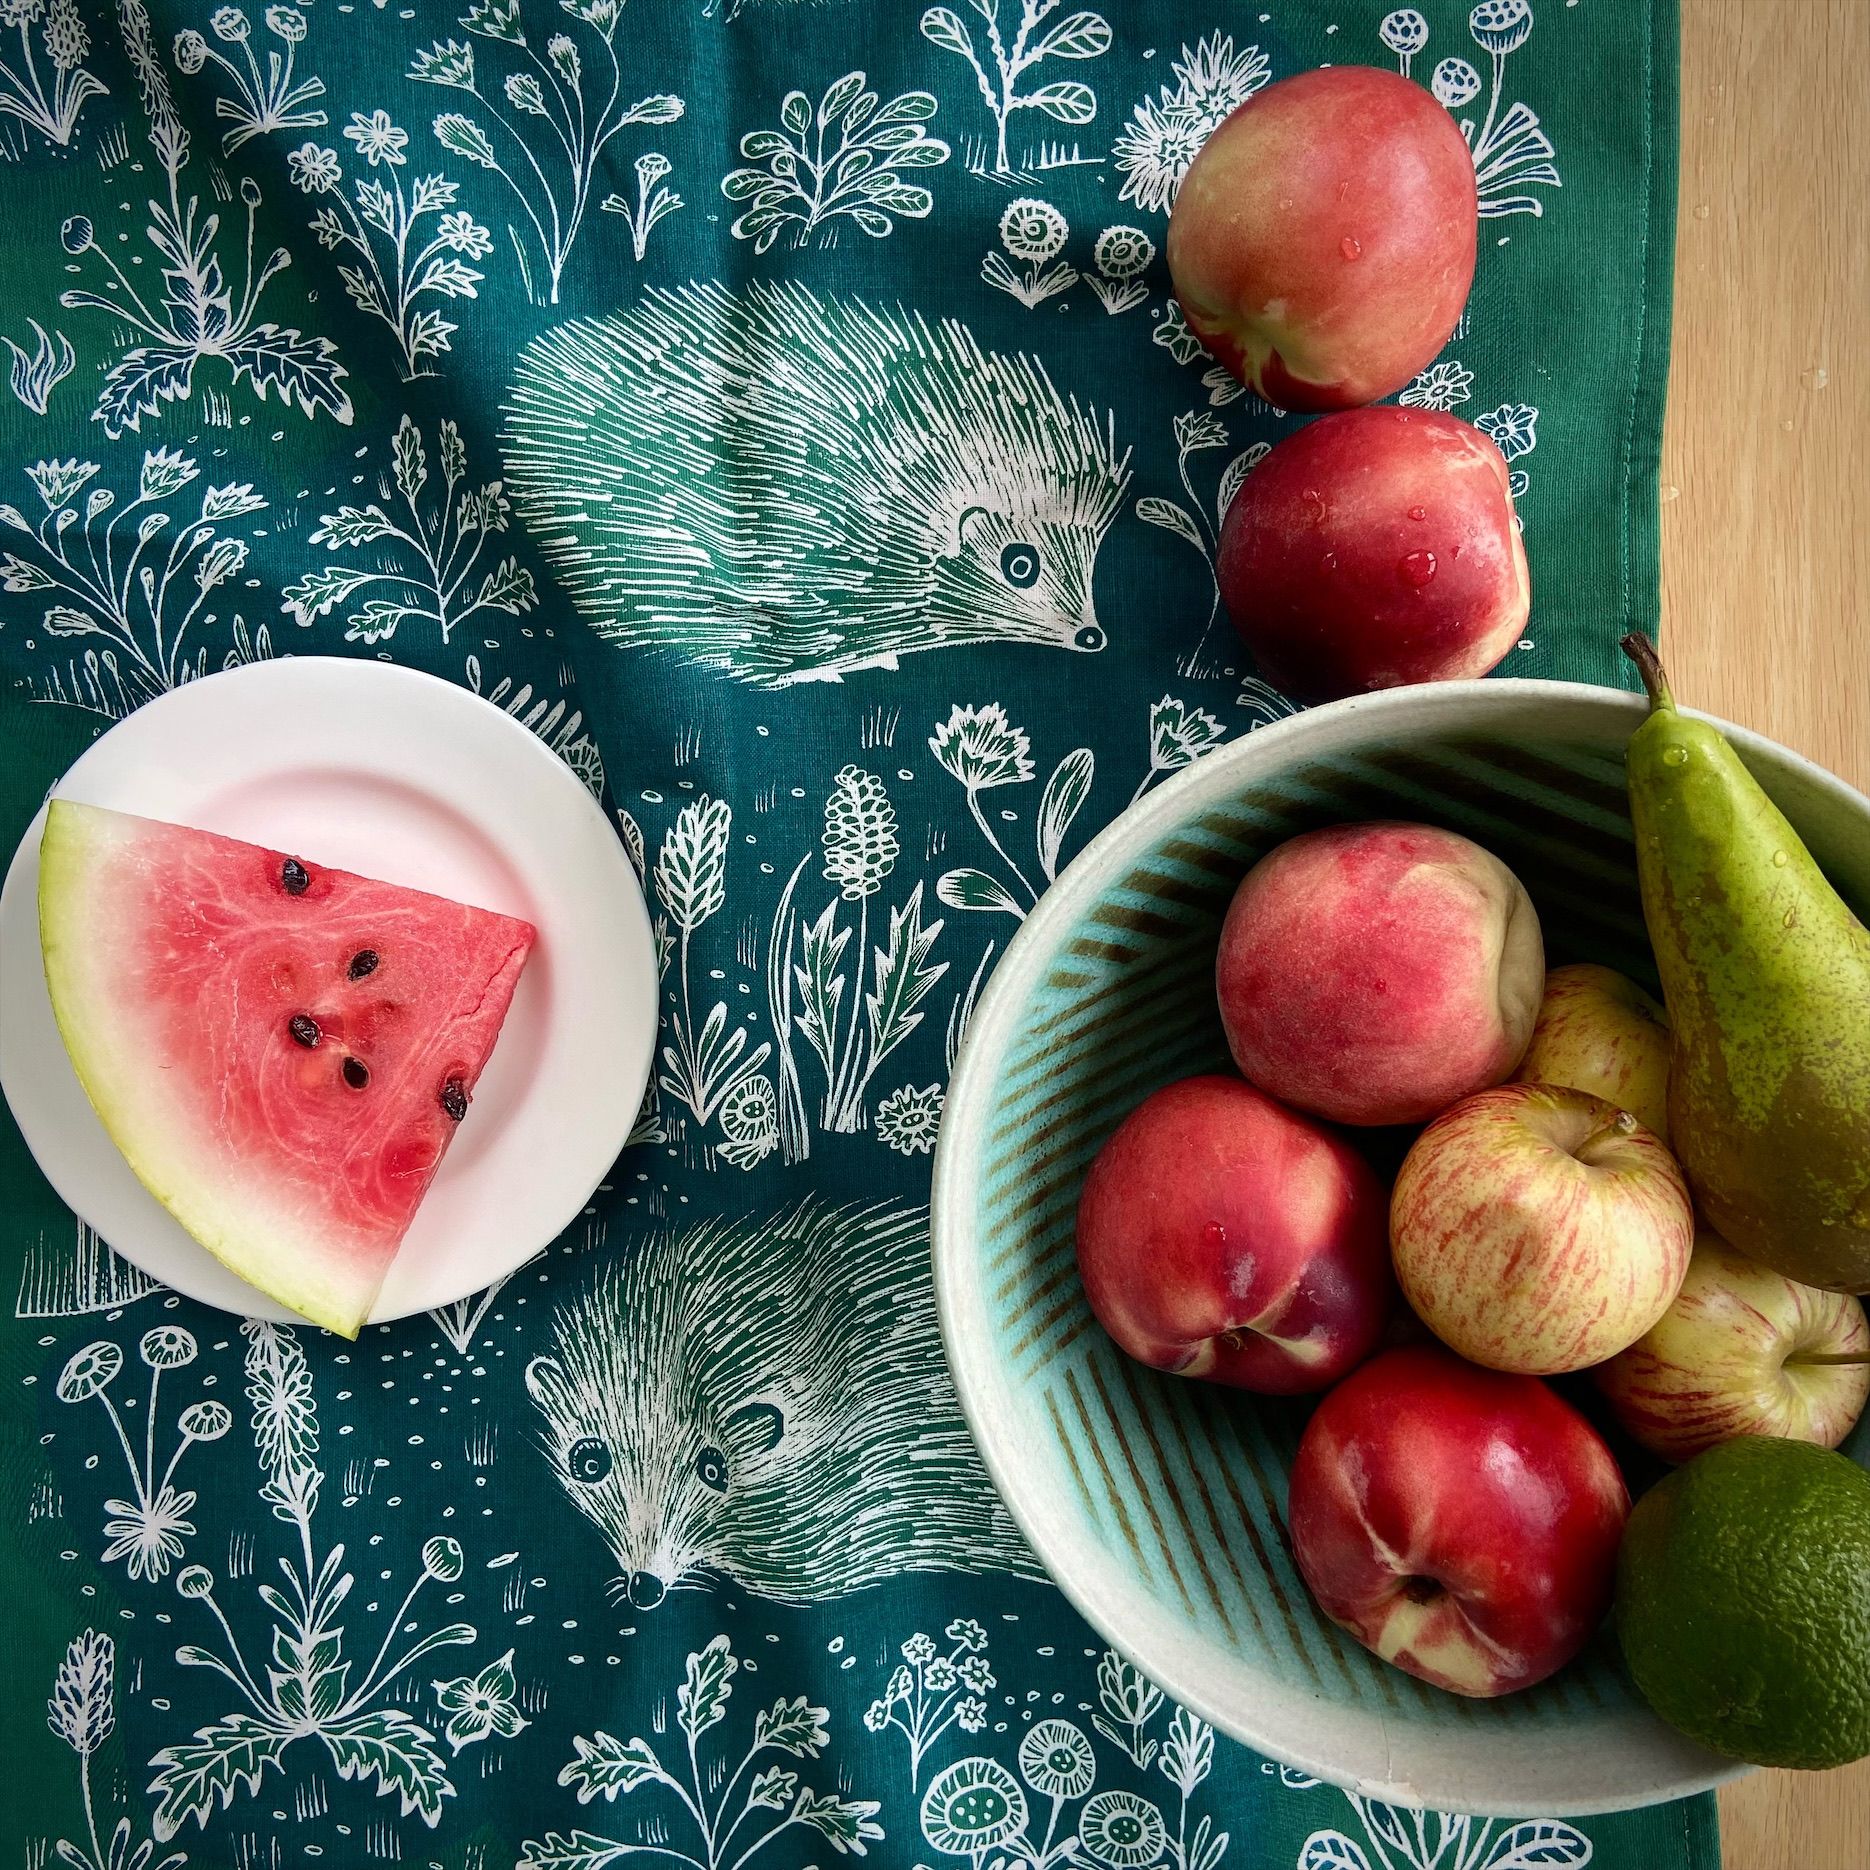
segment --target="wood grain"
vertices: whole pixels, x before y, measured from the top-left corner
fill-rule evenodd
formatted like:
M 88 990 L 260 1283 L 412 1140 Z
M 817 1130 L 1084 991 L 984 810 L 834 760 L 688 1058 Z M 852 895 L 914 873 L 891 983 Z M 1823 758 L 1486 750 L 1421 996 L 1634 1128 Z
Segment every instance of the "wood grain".
M 1869 3 L 1854 0 L 1682 0 L 1682 182 L 1673 356 L 1663 473 L 1664 649 L 1678 697 L 1771 734 L 1870 791 L 1870 471 L 1860 451 L 1870 438 L 1870 225 Z M 1862 1870 L 1870 1861 L 1870 1762 L 1825 1775 L 1761 1772 L 1720 1794 L 1725 1870 Z

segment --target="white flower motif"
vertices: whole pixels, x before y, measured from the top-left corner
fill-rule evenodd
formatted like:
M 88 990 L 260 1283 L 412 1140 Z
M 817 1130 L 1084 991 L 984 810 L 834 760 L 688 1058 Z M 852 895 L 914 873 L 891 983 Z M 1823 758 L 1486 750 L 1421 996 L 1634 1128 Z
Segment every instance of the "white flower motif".
M 978 1697 L 968 1696 L 962 1698 L 956 1705 L 956 1725 L 965 1733 L 978 1733 L 985 1728 L 987 1716 L 986 1703 Z
M 978 1863 L 983 1855 L 1025 1829 L 1028 1813 L 1025 1797 L 1017 1781 L 998 1762 L 979 1756 L 959 1760 L 939 1774 L 925 1793 L 919 1814 L 924 1837 L 936 1849 L 950 1855 L 970 1857 Z
M 1103 230 L 1095 243 L 1093 257 L 1096 268 L 1107 277 L 1124 280 L 1132 279 L 1146 270 L 1156 254 L 1155 245 L 1142 230 L 1126 225 L 1113 225 Z
M 1114 1870 L 1134 1870 L 1155 1864 L 1168 1837 L 1160 1810 L 1153 1802 L 1127 1792 L 1111 1791 L 1094 1796 L 1085 1805 L 1078 1820 L 1081 1847 L 1098 1863 Z
M 928 743 L 939 764 L 973 793 L 1033 779 L 1029 737 L 1024 730 L 1010 723 L 1001 704 L 991 703 L 979 707 L 954 705 L 947 721 L 937 726 Z
M 1051 204 L 1038 198 L 1022 197 L 1010 202 L 1000 218 L 998 231 L 1001 243 L 1014 258 L 1043 263 L 1052 258 L 1062 249 L 1069 232 L 1069 226 L 1065 216 Z
M 217 36 L 225 42 L 238 43 L 248 39 L 250 32 L 250 25 L 244 13 L 234 6 L 225 5 L 218 8 L 212 15 L 210 21 L 211 28 Z
M 182 455 L 179 450 L 165 447 L 145 452 L 139 479 L 139 498 L 147 503 L 165 499 L 199 476 L 196 461 Z
M 1096 1763 L 1091 1744 L 1081 1729 L 1069 1721 L 1054 1719 L 1038 1722 L 1023 1738 L 1017 1754 L 1021 1774 L 1033 1790 L 1049 1798 L 1081 1798 L 1090 1792 L 1095 1781 Z
M 1159 87 L 1157 98 L 1141 100 L 1111 147 L 1114 164 L 1124 178 L 1119 198 L 1156 212 L 1167 212 L 1197 151 L 1223 120 L 1269 81 L 1271 63 L 1256 45 L 1236 51 L 1232 37 L 1214 32 L 1191 49 L 1185 46 L 1172 68 L 1177 83 Z
M 38 461 L 25 470 L 49 511 L 61 505 L 98 472 L 97 464 L 71 458 L 63 461 Z
M 932 1639 L 924 1633 L 917 1632 L 902 1645 L 901 1652 L 905 1660 L 913 1665 L 924 1666 L 935 1658 L 937 1652 Z
M 1397 398 L 1401 405 L 1445 412 L 1471 399 L 1474 375 L 1456 360 L 1445 360 L 1432 365 L 1420 373 Z
M 1480 46 L 1497 57 L 1505 57 L 1524 43 L 1532 28 L 1533 18 L 1529 0 L 1481 0 L 1469 16 L 1470 33 Z
M 226 1406 L 215 1400 L 196 1402 L 184 1409 L 177 1420 L 183 1436 L 191 1441 L 211 1441 L 219 1439 L 228 1432 L 232 1421 L 231 1413 Z
M 88 1628 L 70 1643 L 55 1676 L 53 1692 L 47 1703 L 47 1720 L 51 1731 L 87 1759 L 110 1734 L 114 1726 L 114 1643 L 110 1635 Z
M 1182 769 L 1224 741 L 1226 729 L 1213 715 L 1165 694 L 1149 711 L 1152 771 L 1170 772 Z
M 265 10 L 264 18 L 269 30 L 289 44 L 297 44 L 305 39 L 307 27 L 304 15 L 295 8 L 281 5 L 272 5 Z
M 1386 46 L 1401 57 L 1407 58 L 1422 50 L 1430 36 L 1428 22 L 1421 12 L 1413 8 L 1402 8 L 1391 12 L 1380 22 L 1379 35 Z
M 514 1650 L 509 1650 L 474 1676 L 432 1682 L 438 1705 L 447 1718 L 445 1732 L 453 1753 L 491 1733 L 509 1739 L 531 1724 L 518 1710 L 513 1662 Z
M 1539 412 L 1535 407 L 1523 404 L 1506 404 L 1476 418 L 1474 426 L 1491 438 L 1510 463 L 1535 449 L 1537 439 L 1536 428 Z
M 198 31 L 190 29 L 178 33 L 173 42 L 173 56 L 178 69 L 186 75 L 194 75 L 202 70 L 210 53 L 206 40 Z
M 1431 77 L 1431 89 L 1436 98 L 1450 111 L 1457 110 L 1473 100 L 1480 93 L 1481 81 L 1479 74 L 1471 64 L 1459 58 L 1450 57 L 1438 62 Z
M 153 1500 L 105 1500 L 106 1513 L 116 1516 L 107 1520 L 104 1529 L 111 1539 L 101 1555 L 105 1564 L 127 1556 L 129 1577 L 134 1580 L 158 1580 L 167 1575 L 171 1563 L 183 1555 L 185 1538 L 195 1534 L 196 1528 L 186 1517 L 197 1499 L 194 1491 L 178 1491 L 165 1483 Z
M 183 1366 L 195 1360 L 198 1354 L 198 1345 L 192 1333 L 178 1325 L 160 1325 L 148 1331 L 140 1341 L 139 1352 L 145 1364 L 158 1369 L 169 1369 Z
M 740 1168 L 749 1169 L 778 1147 L 777 1099 L 772 1079 L 762 1072 L 739 1079 L 722 1098 L 718 1114 L 725 1141 L 720 1150 L 722 1157 Z
M 377 109 L 367 117 L 361 113 L 353 113 L 351 122 L 342 132 L 343 136 L 354 143 L 359 152 L 372 167 L 384 163 L 400 166 L 406 162 L 405 150 L 409 139 L 407 133 L 395 125 L 385 110 Z
M 924 1673 L 924 1687 L 940 1693 L 955 1687 L 958 1677 L 956 1667 L 945 1658 L 938 1656 L 926 1666 Z
M 956 1618 L 946 1627 L 944 1633 L 949 1640 L 972 1653 L 984 1652 L 988 1646 L 988 1636 L 986 1630 L 977 1620 Z
M 938 1083 L 921 1089 L 906 1085 L 881 1100 L 876 1113 L 876 1134 L 888 1147 L 906 1156 L 929 1153 L 934 1149 L 945 1093 Z
M 62 1402 L 73 1403 L 89 1399 L 104 1391 L 122 1369 L 123 1355 L 120 1347 L 110 1341 L 99 1340 L 83 1348 L 68 1360 L 55 1384 L 55 1393 Z
M 965 1685 L 977 1695 L 985 1695 L 997 1685 L 997 1680 L 985 1656 L 980 1654 L 972 1654 L 964 1657 L 958 1666 L 958 1674 Z
M 308 194 L 334 192 L 340 186 L 342 175 L 339 156 L 333 149 L 316 145 L 309 141 L 289 153 L 287 159 L 290 179 L 302 191 Z
M 453 251 L 466 254 L 471 258 L 484 258 L 492 251 L 493 243 L 487 230 L 476 222 L 466 210 L 459 210 L 443 215 L 437 225 L 436 238 Z
M 883 1731 L 889 1723 L 889 1707 L 883 1700 L 872 1701 L 863 1716 L 863 1724 L 868 1731 L 875 1733 Z

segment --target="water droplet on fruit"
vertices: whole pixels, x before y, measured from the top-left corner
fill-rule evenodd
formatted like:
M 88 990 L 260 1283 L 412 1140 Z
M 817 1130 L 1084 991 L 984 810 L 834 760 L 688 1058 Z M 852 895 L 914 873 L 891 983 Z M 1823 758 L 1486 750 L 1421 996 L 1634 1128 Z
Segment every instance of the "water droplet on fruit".
M 343 1060 L 342 1073 L 345 1082 L 353 1088 L 360 1090 L 367 1087 L 370 1081 L 370 1073 L 368 1067 L 358 1058 L 351 1056 Z
M 1662 756 L 1664 763 L 1674 766 L 1679 766 L 1687 762 L 1689 757 L 1687 749 L 1680 746 L 1670 746 L 1664 750 Z
M 456 1123 L 464 1119 L 468 1106 L 468 1098 L 462 1080 L 456 1076 L 445 1081 L 439 1093 L 439 1101 L 446 1114 Z
M 290 1036 L 301 1046 L 313 1048 L 319 1045 L 322 1035 L 317 1021 L 305 1014 L 294 1014 L 287 1023 Z
M 1327 552 L 1321 557 L 1320 564 L 1321 570 L 1328 572 L 1334 571 L 1337 567 L 1338 561 L 1335 553 Z
M 1427 585 L 1435 577 L 1437 570 L 1437 558 L 1433 551 L 1417 551 L 1408 554 L 1400 561 L 1399 571 L 1404 580 L 1413 586 L 1420 587 Z
M 353 981 L 363 979 L 373 972 L 379 964 L 380 957 L 375 949 L 364 949 L 355 954 L 350 961 L 347 971 L 347 977 Z
M 1425 521 L 1427 517 L 1427 511 L 1425 507 L 1419 505 L 1408 508 L 1407 517 L 1411 520 L 1417 522 Z
M 1790 929 L 1797 924 L 1797 912 L 1793 909 L 1788 909 L 1782 919 L 1782 925 Z
M 310 878 L 308 871 L 297 859 L 288 857 L 282 865 L 281 876 L 282 885 L 289 895 L 301 896 L 309 888 Z
M 1202 1237 L 1204 1245 L 1212 1249 L 1218 1249 L 1225 1246 L 1227 1238 L 1225 1227 L 1221 1223 L 1212 1221 L 1204 1226 Z
M 1789 862 L 1789 857 L 1787 852 L 1783 850 L 1776 850 L 1773 855 L 1772 862 L 1775 868 L 1785 868 Z
M 1339 242 L 1339 250 L 1346 261 L 1355 261 L 1361 257 L 1362 249 L 1361 243 L 1353 236 L 1347 235 Z

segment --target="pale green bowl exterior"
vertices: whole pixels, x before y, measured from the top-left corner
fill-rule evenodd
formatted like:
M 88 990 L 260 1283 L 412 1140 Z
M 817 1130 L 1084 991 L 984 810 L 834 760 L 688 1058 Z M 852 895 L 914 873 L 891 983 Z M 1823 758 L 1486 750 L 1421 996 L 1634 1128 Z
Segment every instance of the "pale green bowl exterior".
M 1482 1703 L 1438 1691 L 1378 1661 L 1317 1613 L 1291 1562 L 1284 1530 L 1286 1472 L 1307 1408 L 1159 1375 L 1117 1352 L 1085 1306 L 1072 1256 L 1075 1201 L 1089 1160 L 1127 1111 L 1162 1082 L 1228 1064 L 1211 982 L 1219 923 L 1239 877 L 1276 842 L 1323 823 L 1393 817 L 1449 825 L 1496 851 L 1523 879 L 1540 910 L 1550 961 L 1600 960 L 1654 984 L 1638 897 L 1621 753 L 1645 706 L 1620 690 L 1498 680 L 1397 691 L 1314 710 L 1253 733 L 1204 759 L 1123 814 L 1070 866 L 1009 947 L 977 1010 L 950 1090 L 936 1163 L 932 1236 L 942 1326 L 960 1396 L 992 1477 L 1044 1564 L 1094 1627 L 1177 1699 L 1269 1757 L 1385 1801 L 1516 1817 L 1609 1811 L 1703 1790 L 1741 1770 L 1667 1731 L 1637 1700 L 1607 1634 L 1561 1675 L 1522 1694 Z M 1729 726 L 1729 736 L 1860 914 L 1870 905 L 1870 801 L 1784 748 Z M 1860 1426 L 1848 1451 L 1870 1455 L 1870 1429 Z

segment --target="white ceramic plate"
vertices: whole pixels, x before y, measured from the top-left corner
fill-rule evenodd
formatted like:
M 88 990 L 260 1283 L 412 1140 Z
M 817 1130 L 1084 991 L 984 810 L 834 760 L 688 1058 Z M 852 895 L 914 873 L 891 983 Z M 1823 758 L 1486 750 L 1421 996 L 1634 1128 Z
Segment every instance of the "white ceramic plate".
M 656 1033 L 656 971 L 645 905 L 629 859 L 598 805 L 566 765 L 524 726 L 464 689 L 422 673 L 374 661 L 296 657 L 250 665 L 183 686 L 140 709 L 100 738 L 56 785 L 56 795 L 300 852 L 309 860 L 443 894 L 532 921 L 540 935 L 464 1124 L 393 1262 L 371 1318 L 388 1321 L 463 1298 L 514 1271 L 575 1219 L 621 1150 L 644 1092 Z M 41 965 L 37 923 L 38 852 L 43 810 L 21 840 L 0 895 L 0 1083 L 27 1143 L 55 1190 L 108 1244 L 151 1276 L 193 1298 L 246 1316 L 291 1319 L 200 1247 L 137 1180 L 85 1098 L 56 1029 Z

